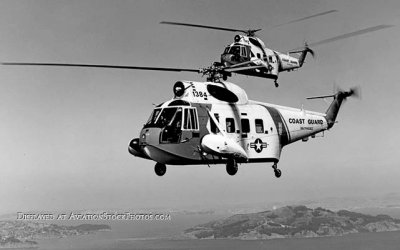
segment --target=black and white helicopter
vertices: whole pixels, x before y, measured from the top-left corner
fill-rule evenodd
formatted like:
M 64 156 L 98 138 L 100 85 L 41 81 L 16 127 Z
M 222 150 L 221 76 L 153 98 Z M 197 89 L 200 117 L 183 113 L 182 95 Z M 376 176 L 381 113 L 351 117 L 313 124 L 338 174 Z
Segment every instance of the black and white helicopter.
M 221 71 L 224 81 L 234 73 L 271 79 L 273 79 L 277 88 L 279 86 L 277 81 L 279 73 L 285 71 L 291 71 L 303 66 L 307 53 L 314 55 L 314 51 L 309 48 L 306 43 L 304 47 L 286 54 L 267 48 L 262 40 L 254 34 L 262 29 L 255 29 L 244 30 L 202 25 L 194 24 L 171 22 L 160 22 L 163 24 L 178 25 L 229 31 L 243 33 L 234 36 L 234 42 L 226 47 L 220 58 L 220 61 L 213 64 Z M 298 54 L 297 58 L 293 54 Z
M 161 24 L 175 25 L 209 29 L 227 31 L 241 33 L 234 36 L 234 42 L 228 45 L 225 49 L 220 58 L 220 62 L 215 62 L 213 66 L 215 71 L 219 71 L 224 81 L 234 73 L 251 76 L 273 79 L 277 88 L 279 85 L 277 81 L 280 72 L 293 71 L 302 67 L 308 52 L 314 57 L 314 51 L 308 47 L 313 47 L 338 40 L 390 27 L 390 25 L 380 25 L 367 28 L 348 33 L 322 40 L 317 42 L 307 43 L 303 46 L 285 53 L 279 52 L 266 47 L 264 42 L 254 34 L 262 29 L 235 29 L 223 27 L 210 26 L 195 24 L 176 22 L 169 22 L 163 21 Z M 311 18 L 328 14 L 338 10 L 331 10 L 310 16 L 291 21 L 285 24 L 302 21 Z
M 277 167 L 283 147 L 300 140 L 305 141 L 326 130 L 330 129 L 335 123 L 342 102 L 348 97 L 359 94 L 357 88 L 346 91 L 339 91 L 332 95 L 314 97 L 310 99 L 333 97 L 333 101 L 325 113 L 293 108 L 262 102 L 249 100 L 245 91 L 240 87 L 230 82 L 222 81 L 221 73 L 214 68 L 210 67 L 201 72 L 208 75 L 206 82 L 186 81 L 177 81 L 173 87 L 173 98 L 155 107 L 150 117 L 141 130 L 138 137 L 130 141 L 128 148 L 130 153 L 135 156 L 146 159 L 155 161 L 155 173 L 162 177 L 166 172 L 166 165 L 177 165 L 226 164 L 226 170 L 229 175 L 235 175 L 238 170 L 238 163 L 271 162 L 276 177 L 281 177 L 281 171 Z M 40 63 L 17 63 L 9 62 L 2 65 L 57 66 L 131 69 L 166 71 L 194 71 L 190 69 L 146 67 L 81 64 Z
M 173 98 L 155 107 L 150 117 L 140 132 L 139 137 L 132 140 L 129 145 L 129 152 L 135 156 L 155 161 L 155 173 L 160 176 L 166 174 L 166 164 L 175 165 L 226 164 L 226 170 L 229 175 L 235 175 L 238 170 L 238 163 L 271 162 L 276 177 L 281 177 L 281 171 L 277 167 L 283 147 L 299 140 L 306 141 L 317 134 L 329 129 L 334 125 L 341 105 L 346 98 L 354 95 L 358 97 L 358 89 L 354 88 L 347 91 L 340 91 L 332 95 L 313 97 L 309 99 L 333 97 L 333 101 L 325 113 L 315 112 L 302 109 L 298 109 L 267 103 L 249 100 L 245 91 L 235 84 L 228 82 L 207 82 L 177 81 L 173 88 Z

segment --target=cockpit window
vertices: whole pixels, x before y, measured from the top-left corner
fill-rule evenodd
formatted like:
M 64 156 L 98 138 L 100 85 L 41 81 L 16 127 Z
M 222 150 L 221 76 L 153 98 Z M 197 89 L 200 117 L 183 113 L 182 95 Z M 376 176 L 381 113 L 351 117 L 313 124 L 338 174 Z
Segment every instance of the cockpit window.
M 232 54 L 236 55 L 240 55 L 240 46 L 232 46 L 230 49 L 229 53 Z
M 230 46 L 226 47 L 223 54 L 228 54 L 230 49 Z
M 182 131 L 182 108 L 165 108 L 160 115 L 160 119 L 162 119 L 161 117 L 165 114 L 166 117 L 165 122 L 159 121 L 157 121 L 162 128 L 163 126 L 162 135 L 161 133 L 160 143 L 178 143 L 180 140 L 181 135 Z M 171 117 L 170 119 L 168 118 Z
M 247 52 L 248 48 L 246 46 L 240 45 L 232 45 L 234 46 L 230 46 L 226 47 L 223 54 L 231 54 L 236 55 L 247 58 L 249 53 Z
M 158 118 L 155 124 L 156 127 L 164 127 L 170 123 L 173 119 L 178 110 L 178 108 L 164 108 Z M 179 108 L 180 113 L 181 115 L 181 108 Z
M 170 125 L 181 126 L 182 118 L 182 108 L 177 108 L 173 107 L 175 108 L 165 108 L 161 110 L 162 109 L 155 109 L 148 122 L 145 126 L 146 127 L 157 127 L 162 128 L 168 125 Z
M 185 108 L 184 113 L 184 124 L 183 129 L 188 130 L 198 130 L 198 124 L 197 113 L 195 108 Z
M 146 124 L 146 125 L 153 124 L 155 123 L 158 116 L 161 110 L 162 109 L 154 109 L 154 110 L 148 120 Z

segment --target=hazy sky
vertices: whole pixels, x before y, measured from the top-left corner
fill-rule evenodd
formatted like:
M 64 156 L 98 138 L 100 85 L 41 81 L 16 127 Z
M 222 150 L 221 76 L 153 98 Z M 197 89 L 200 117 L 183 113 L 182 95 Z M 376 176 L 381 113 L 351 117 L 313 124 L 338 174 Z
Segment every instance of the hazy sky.
M 304 97 L 331 93 L 334 84 L 347 88 L 356 85 L 362 86 L 362 100 L 349 100 L 342 108 L 336 125 L 321 138 L 312 139 L 306 143 L 298 142 L 284 148 L 279 165 L 284 175 L 279 179 L 275 178 L 270 163 L 240 165 L 238 174 L 233 177 L 227 174 L 223 165 L 211 166 L 169 166 L 166 175 L 161 178 L 154 174 L 154 162 L 134 157 L 127 152 L 128 141 L 137 136 L 154 105 L 171 98 L 173 83 L 179 79 L 202 80 L 197 74 L 105 69 L 98 69 L 0 66 L 0 212 L 39 210 L 148 207 L 159 206 L 176 208 L 195 205 L 206 208 L 233 204 L 293 200 L 317 199 L 329 196 L 353 196 L 385 193 L 400 190 L 400 161 L 398 156 L 400 92 L 398 74 L 400 67 L 400 1 L 341 0 L 269 1 L 165 1 L 35 0 L 1 0 L 0 5 L 0 61 L 81 63 L 200 68 L 218 60 L 225 46 L 233 40 L 234 33 L 220 31 L 162 25 L 160 21 L 175 21 L 236 28 L 263 28 L 258 34 L 269 47 L 283 51 L 301 46 L 304 41 L 313 42 L 337 35 L 381 24 L 391 24 L 395 27 L 317 47 L 315 59 L 307 58 L 304 68 L 296 72 L 281 74 L 280 87 L 276 89 L 271 80 L 238 76 L 229 79 L 245 88 L 250 99 L 290 106 L 325 112 L 327 104 L 321 100 L 307 102 Z M 276 28 L 270 26 L 336 8 L 336 13 Z

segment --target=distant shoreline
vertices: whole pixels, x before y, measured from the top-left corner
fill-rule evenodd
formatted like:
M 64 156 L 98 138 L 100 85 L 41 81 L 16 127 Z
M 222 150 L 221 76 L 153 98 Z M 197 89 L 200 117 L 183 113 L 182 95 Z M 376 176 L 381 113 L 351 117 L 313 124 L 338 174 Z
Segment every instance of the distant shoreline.
M 88 224 L 83 224 L 76 226 L 64 226 L 39 222 L 15 220 L 13 221 L 0 221 L 0 249 L 30 249 L 39 248 L 37 240 L 46 240 L 88 235 L 103 231 L 110 231 L 111 229 L 110 225 Z
M 183 234 L 189 238 L 206 239 L 229 239 L 252 240 L 264 240 L 286 238 L 310 238 L 332 236 L 341 236 L 354 233 L 369 232 L 400 231 L 400 219 L 396 219 L 386 215 L 381 215 L 373 216 L 365 214 L 343 210 L 336 212 L 319 207 L 315 209 L 308 208 L 305 206 L 286 206 L 281 208 L 256 213 L 242 214 L 237 214 L 224 219 L 217 220 L 195 226 L 184 231 Z

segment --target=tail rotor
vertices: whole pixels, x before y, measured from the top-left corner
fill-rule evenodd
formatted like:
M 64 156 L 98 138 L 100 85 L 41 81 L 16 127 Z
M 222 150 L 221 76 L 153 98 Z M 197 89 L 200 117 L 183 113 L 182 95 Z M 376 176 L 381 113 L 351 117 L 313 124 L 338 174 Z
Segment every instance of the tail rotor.
M 347 91 L 344 91 L 338 88 L 336 92 L 338 93 L 335 95 L 341 95 L 344 100 L 346 100 L 348 96 L 349 97 L 353 97 L 359 99 L 361 99 L 361 88 L 360 86 L 356 86 L 351 88 Z M 337 98 L 336 96 L 335 98 Z
M 361 88 L 358 86 L 350 88 L 348 91 L 344 91 L 338 88 L 336 89 L 335 93 L 336 94 L 319 96 L 309 97 L 306 99 L 322 99 L 330 97 L 333 97 L 333 100 L 326 112 L 325 115 L 326 120 L 328 125 L 328 129 L 329 129 L 335 124 L 338 113 L 343 101 L 345 101 L 348 97 L 352 97 L 361 98 Z

